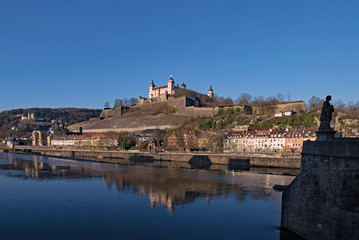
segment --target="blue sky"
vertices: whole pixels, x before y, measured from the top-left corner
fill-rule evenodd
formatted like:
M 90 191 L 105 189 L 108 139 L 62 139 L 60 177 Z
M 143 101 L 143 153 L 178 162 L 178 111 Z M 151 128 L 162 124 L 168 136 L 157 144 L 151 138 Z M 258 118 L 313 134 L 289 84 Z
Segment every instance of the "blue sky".
M 102 108 L 106 100 L 112 104 L 115 98 L 146 97 L 151 80 L 155 81 L 156 85 L 165 85 L 171 73 L 176 83 L 185 82 L 188 88 L 205 93 L 211 83 L 215 94 L 236 99 L 243 91 L 255 96 L 271 96 L 282 92 L 286 97 L 289 92 L 292 100 L 307 100 L 313 95 L 323 98 L 330 93 L 335 99 L 357 102 L 359 86 L 359 1 L 279 0 L 249 0 L 223 1 L 137 0 L 55 0 L 32 1 L 0 0 L 0 111 L 16 108 L 43 107 L 73 107 Z

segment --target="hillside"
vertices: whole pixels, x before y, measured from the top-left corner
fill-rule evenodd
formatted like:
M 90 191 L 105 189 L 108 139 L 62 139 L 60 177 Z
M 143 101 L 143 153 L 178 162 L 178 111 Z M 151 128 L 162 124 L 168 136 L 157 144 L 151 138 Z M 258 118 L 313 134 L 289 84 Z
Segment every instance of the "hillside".
M 60 122 L 64 125 L 68 125 L 89 120 L 91 118 L 98 117 L 102 111 L 98 109 L 72 108 L 58 108 L 54 109 L 50 108 L 31 108 L 27 109 L 17 109 L 0 112 L 0 138 L 3 138 L 11 136 L 14 137 L 24 137 L 29 136 L 30 132 L 39 125 L 51 125 L 51 120 L 56 120 Z M 30 119 L 26 118 L 30 115 Z
M 80 127 L 82 127 L 84 133 L 99 132 L 106 132 L 110 131 L 119 132 L 127 131 L 131 132 L 142 131 L 146 129 L 153 128 L 165 129 L 170 128 L 175 128 L 181 126 L 186 120 L 190 119 L 190 116 L 181 113 L 180 109 L 173 107 L 165 102 L 161 102 L 148 105 L 144 105 L 132 107 L 130 109 L 128 112 L 122 115 L 109 117 L 105 119 L 101 120 L 92 120 L 72 125 L 67 129 L 75 131 Z
M 282 129 L 291 128 L 295 129 L 306 128 L 318 128 L 318 122 L 315 113 L 307 113 L 290 116 L 278 117 L 250 114 L 234 112 L 227 108 L 227 111 L 219 112 L 214 117 L 210 118 L 192 118 L 184 123 L 180 128 L 181 130 L 188 131 L 188 130 L 193 131 L 199 130 L 200 131 L 207 131 L 205 130 L 227 132 L 236 127 L 237 126 L 246 125 L 252 129 L 266 129 L 271 128 Z
M 252 128 L 291 128 L 316 127 L 315 118 L 313 114 L 305 114 L 305 102 L 299 102 L 279 104 L 272 106 L 272 112 L 279 108 L 291 104 L 289 108 L 295 108 L 299 113 L 294 116 L 279 118 L 274 118 L 272 114 L 267 115 L 254 114 L 240 106 L 226 107 L 215 107 L 215 108 L 187 106 L 186 98 L 179 98 L 162 102 L 122 108 L 118 107 L 110 109 L 104 109 L 100 119 L 95 119 L 69 126 L 69 131 L 75 131 L 81 127 L 84 133 L 119 132 L 137 132 L 149 129 L 171 129 L 180 128 L 183 130 L 206 130 L 227 132 L 238 125 L 247 125 Z
M 253 103 L 252 106 L 235 105 L 210 107 L 199 107 L 193 106 L 192 98 L 180 97 L 160 102 L 149 103 L 141 105 L 107 108 L 102 111 L 100 118 L 75 124 L 68 127 L 69 131 L 75 131 L 82 127 L 84 133 L 125 132 L 139 132 L 148 129 L 177 129 L 187 131 L 208 131 L 227 132 L 236 127 L 242 125 L 246 125 L 251 129 L 267 129 L 271 128 L 278 129 L 316 129 L 319 125 L 319 121 L 320 109 L 316 110 L 307 110 L 306 106 L 304 101 L 286 102 L 276 102 L 271 104 L 268 102 Z M 333 116 L 333 125 L 335 121 L 335 130 L 339 133 L 347 132 L 348 137 L 351 134 L 353 128 L 355 132 L 357 120 L 347 119 L 348 113 L 339 114 L 340 111 Z M 294 110 L 295 114 L 291 116 L 274 117 L 276 112 Z

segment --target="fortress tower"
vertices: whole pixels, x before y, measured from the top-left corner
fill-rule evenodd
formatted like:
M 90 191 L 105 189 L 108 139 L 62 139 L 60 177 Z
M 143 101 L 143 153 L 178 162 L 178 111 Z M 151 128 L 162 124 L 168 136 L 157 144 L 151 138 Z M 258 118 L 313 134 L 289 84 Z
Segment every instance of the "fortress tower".
M 156 87 L 153 81 L 153 79 L 149 87 L 149 98 L 151 98 L 155 97 L 155 89 Z
M 171 95 L 175 87 L 175 83 L 172 77 L 172 75 L 171 75 L 168 81 L 168 88 L 167 92 L 168 91 L 167 93 L 170 95 Z

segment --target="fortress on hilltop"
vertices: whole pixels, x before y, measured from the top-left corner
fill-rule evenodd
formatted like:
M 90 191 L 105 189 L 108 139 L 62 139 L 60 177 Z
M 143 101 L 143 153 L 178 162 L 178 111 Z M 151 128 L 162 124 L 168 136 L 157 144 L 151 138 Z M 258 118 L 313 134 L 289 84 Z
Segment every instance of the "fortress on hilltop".
M 177 89 L 187 90 L 187 86 L 183 82 L 179 87 L 179 84 L 175 85 L 175 82 L 171 75 L 168 81 L 167 85 L 158 87 L 155 86 L 153 79 L 149 87 L 149 91 L 148 98 L 145 98 L 140 96 L 139 99 L 139 105 L 141 105 L 145 103 L 149 103 L 168 100 L 169 98 L 173 98 Z M 213 89 L 211 85 L 208 91 L 207 96 L 212 97 L 214 96 Z
M 206 94 L 199 93 L 193 90 L 187 88 L 186 83 L 176 84 L 171 75 L 166 85 L 157 87 L 153 81 L 150 83 L 148 97 L 139 97 L 139 104 L 135 106 L 116 106 L 112 108 L 104 108 L 98 119 L 93 118 L 88 121 L 72 125 L 67 128 L 75 132 L 80 126 L 85 134 L 113 132 L 140 132 L 149 129 L 173 129 L 181 126 L 185 121 L 195 117 L 213 117 L 221 110 L 222 112 L 227 111 L 258 114 L 262 114 L 266 110 L 263 106 L 257 107 L 253 107 L 245 105 L 223 106 L 212 106 L 209 104 L 214 98 L 214 92 L 211 85 Z M 268 107 L 273 112 L 288 110 L 292 110 L 299 113 L 306 111 L 306 107 L 305 102 L 301 101 L 287 103 L 280 103 Z

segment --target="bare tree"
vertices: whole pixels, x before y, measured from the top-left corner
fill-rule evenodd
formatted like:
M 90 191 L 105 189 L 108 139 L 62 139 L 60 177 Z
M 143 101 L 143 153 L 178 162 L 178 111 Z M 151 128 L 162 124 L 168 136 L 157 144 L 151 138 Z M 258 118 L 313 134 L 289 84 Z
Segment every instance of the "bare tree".
M 223 137 L 219 135 L 215 134 L 212 134 L 209 139 L 209 150 L 212 151 L 222 152 L 223 150 Z
M 252 96 L 250 94 L 246 93 L 241 93 L 239 97 L 236 99 L 235 103 L 239 105 L 248 105 L 248 104 L 252 98 Z
M 175 134 L 176 136 L 176 144 L 177 150 L 182 151 L 186 150 L 185 149 L 185 142 L 184 135 L 183 131 L 179 130 L 176 130 Z
M 114 107 L 116 107 L 120 106 L 119 103 L 119 99 L 115 99 L 114 102 Z
M 353 118 L 359 118 L 359 101 L 355 104 L 351 101 L 346 104 L 346 115 Z
M 104 108 L 109 108 L 110 106 L 110 104 L 107 100 L 104 104 Z
M 278 93 L 276 94 L 276 98 L 279 102 L 283 102 L 284 100 L 284 95 L 282 93 Z
M 344 102 L 340 99 L 336 100 L 333 104 L 334 106 L 336 111 L 339 112 L 344 112 L 346 111 Z
M 202 95 L 200 98 L 200 103 L 203 105 L 209 101 L 209 97 L 206 95 Z
M 124 98 L 122 101 L 123 105 L 125 106 L 129 106 L 130 104 L 130 100 L 128 98 Z
M 323 102 L 325 102 L 319 98 L 315 96 L 312 96 L 308 101 L 308 108 L 311 110 L 320 110 Z
M 261 103 L 265 102 L 265 100 L 263 96 L 256 96 L 253 101 L 255 104 Z
M 139 105 L 138 104 L 138 99 L 133 97 L 132 98 L 131 97 L 129 101 L 131 106 Z
M 292 95 L 289 91 L 289 93 L 287 93 L 287 101 L 290 102 L 291 100 Z
M 267 102 L 271 104 L 276 104 L 280 101 L 276 98 L 278 97 L 272 96 L 271 96 L 267 98 L 266 101 Z
M 229 105 L 233 106 L 233 100 L 229 97 L 225 98 L 223 101 L 223 105 Z

